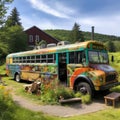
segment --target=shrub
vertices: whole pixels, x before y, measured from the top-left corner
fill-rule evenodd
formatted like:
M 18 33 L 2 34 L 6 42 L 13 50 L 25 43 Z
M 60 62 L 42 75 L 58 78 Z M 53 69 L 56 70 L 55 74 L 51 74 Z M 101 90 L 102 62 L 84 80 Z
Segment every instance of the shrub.
M 89 95 L 82 95 L 81 100 L 82 98 L 82 103 L 86 104 L 90 104 L 92 101 L 91 100 L 91 96 Z
M 60 98 L 65 99 L 66 99 L 74 97 L 74 93 L 73 90 L 72 90 L 69 88 L 65 87 L 61 85 L 57 87 L 59 88 L 56 89 L 56 94 L 58 99 L 62 99 Z
M 58 104 L 59 99 L 66 99 L 74 97 L 74 93 L 73 90 L 70 89 L 64 86 L 59 84 L 57 80 L 53 81 L 52 82 L 48 84 L 49 83 L 45 84 L 42 84 L 41 89 L 41 98 L 42 102 L 44 102 L 50 104 Z
M 120 86 L 117 86 L 110 89 L 112 90 L 110 91 L 115 92 L 119 92 L 120 94 Z
M 54 91 L 52 90 L 50 90 L 48 91 L 43 94 L 41 94 L 41 98 L 42 102 L 44 102 L 48 104 L 57 104 L 58 100 L 56 95 Z
M 82 97 L 82 93 L 78 92 L 76 94 L 75 92 L 75 97 L 81 98 Z

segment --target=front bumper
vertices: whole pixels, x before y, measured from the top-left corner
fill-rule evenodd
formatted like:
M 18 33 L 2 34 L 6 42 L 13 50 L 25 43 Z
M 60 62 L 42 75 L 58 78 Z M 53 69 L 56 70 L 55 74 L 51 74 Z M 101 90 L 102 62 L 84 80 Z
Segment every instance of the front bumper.
M 115 83 L 111 83 L 103 86 L 100 86 L 100 90 L 106 90 L 116 86 L 120 85 L 120 82 L 113 82 Z

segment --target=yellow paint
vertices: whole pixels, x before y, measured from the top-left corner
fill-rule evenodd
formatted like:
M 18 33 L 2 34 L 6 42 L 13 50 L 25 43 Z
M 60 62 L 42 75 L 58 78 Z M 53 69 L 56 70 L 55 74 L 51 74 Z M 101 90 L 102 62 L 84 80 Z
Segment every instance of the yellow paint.
M 100 87 L 99 86 L 95 86 L 95 90 L 100 90 Z
M 12 64 L 13 62 L 12 58 L 9 58 L 9 63 Z
M 22 71 L 21 74 L 21 78 L 27 80 L 31 81 L 36 80 L 39 78 L 39 73 L 34 73 L 36 72 L 31 73 L 33 72 Z

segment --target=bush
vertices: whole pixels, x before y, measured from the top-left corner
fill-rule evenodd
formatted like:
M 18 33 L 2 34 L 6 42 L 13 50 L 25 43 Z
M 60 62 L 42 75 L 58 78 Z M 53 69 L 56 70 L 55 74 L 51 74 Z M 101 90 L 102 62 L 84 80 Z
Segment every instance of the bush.
M 49 83 L 45 84 L 42 84 L 41 91 L 41 98 L 42 102 L 44 102 L 48 104 L 58 104 L 60 98 L 61 99 L 66 99 L 74 97 L 74 93 L 73 90 L 69 89 L 70 88 L 64 87 L 64 86 L 59 84 L 58 81 L 52 81 L 52 82 L 48 84 Z
M 58 99 L 54 91 L 55 90 L 50 90 L 41 95 L 41 98 L 42 102 L 49 104 L 57 104 L 58 100 Z
M 75 92 L 75 97 L 81 98 L 82 97 L 82 93 L 78 92 L 76 94 Z
M 39 97 L 42 102 L 46 104 L 59 104 L 59 100 L 62 99 L 67 99 L 71 98 L 78 97 L 82 99 L 82 103 L 87 104 L 91 103 L 91 96 L 89 95 L 83 95 L 83 94 L 79 92 L 75 93 L 74 92 L 73 90 L 63 85 L 59 84 L 57 80 L 55 80 L 48 83 L 48 82 L 42 84 L 41 87 L 41 93 L 40 97 Z
M 72 90 L 69 88 L 65 87 L 61 85 L 57 87 L 59 88 L 56 89 L 56 92 L 57 98 L 62 99 L 68 99 L 74 97 L 74 93 L 73 90 Z
M 110 90 L 113 92 L 119 92 L 120 94 L 120 85 L 115 87 L 114 87 Z
M 80 98 L 82 99 L 82 103 L 86 104 L 90 104 L 92 101 L 91 100 L 91 96 L 89 95 L 84 95 Z

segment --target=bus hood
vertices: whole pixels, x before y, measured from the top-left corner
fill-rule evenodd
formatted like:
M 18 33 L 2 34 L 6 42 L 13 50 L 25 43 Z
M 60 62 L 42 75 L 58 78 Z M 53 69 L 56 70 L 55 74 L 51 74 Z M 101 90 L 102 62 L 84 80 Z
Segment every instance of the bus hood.
M 90 67 L 96 69 L 104 71 L 106 73 L 111 72 L 115 72 L 115 69 L 108 65 L 102 64 L 97 65 L 99 64 L 90 64 Z

